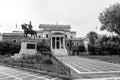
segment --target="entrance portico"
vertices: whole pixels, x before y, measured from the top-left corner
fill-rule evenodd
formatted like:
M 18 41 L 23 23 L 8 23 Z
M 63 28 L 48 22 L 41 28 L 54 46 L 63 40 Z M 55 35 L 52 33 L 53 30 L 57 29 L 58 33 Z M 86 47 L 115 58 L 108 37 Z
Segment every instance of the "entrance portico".
M 51 40 L 51 49 L 64 49 L 65 47 L 65 42 L 64 35 L 52 35 Z
M 67 52 L 65 46 L 65 35 L 61 33 L 55 33 L 51 35 L 51 49 L 54 53 L 56 55 L 62 55 L 60 54 L 65 55 L 66 55 Z

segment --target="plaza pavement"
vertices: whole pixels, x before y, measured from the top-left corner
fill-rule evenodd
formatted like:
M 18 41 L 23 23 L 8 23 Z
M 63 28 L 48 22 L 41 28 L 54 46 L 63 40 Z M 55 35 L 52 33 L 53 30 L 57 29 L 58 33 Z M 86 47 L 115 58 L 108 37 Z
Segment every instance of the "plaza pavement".
M 120 80 L 120 65 L 111 63 L 104 62 L 99 60 L 95 60 L 86 58 L 84 58 L 77 56 L 68 56 L 64 57 L 57 57 L 60 61 L 61 59 L 63 63 L 67 65 L 71 68 L 71 74 L 73 78 L 73 79 L 78 80 L 84 80 L 88 79 L 86 80 L 92 80 L 90 79 L 95 80 Z
M 0 80 L 62 80 L 62 79 L 55 77 L 43 74 L 37 73 L 36 73 L 29 71 L 18 69 L 5 66 L 0 65 Z

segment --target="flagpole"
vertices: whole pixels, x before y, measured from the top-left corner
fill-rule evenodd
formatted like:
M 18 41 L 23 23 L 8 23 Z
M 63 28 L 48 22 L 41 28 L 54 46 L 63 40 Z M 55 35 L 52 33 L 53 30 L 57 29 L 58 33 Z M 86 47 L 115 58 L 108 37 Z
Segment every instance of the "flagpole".
M 15 28 L 16 26 L 15 31 L 17 31 L 17 22 L 16 24 Z

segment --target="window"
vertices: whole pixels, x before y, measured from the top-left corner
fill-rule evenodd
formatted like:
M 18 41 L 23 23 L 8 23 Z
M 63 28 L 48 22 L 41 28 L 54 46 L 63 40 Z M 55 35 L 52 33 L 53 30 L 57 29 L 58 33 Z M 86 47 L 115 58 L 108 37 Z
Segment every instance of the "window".
M 38 37 L 41 38 L 40 34 Z
M 68 42 L 67 47 L 69 47 L 69 43 Z
M 48 38 L 48 34 L 46 34 L 46 38 Z
M 27 45 L 27 49 L 35 49 L 35 44 L 30 44 L 29 42 Z
M 67 38 L 67 35 L 65 35 L 65 38 Z
M 74 43 L 71 44 L 74 46 Z
M 17 40 L 12 40 L 13 42 L 17 42 Z
M 76 44 L 79 45 L 79 43 Z

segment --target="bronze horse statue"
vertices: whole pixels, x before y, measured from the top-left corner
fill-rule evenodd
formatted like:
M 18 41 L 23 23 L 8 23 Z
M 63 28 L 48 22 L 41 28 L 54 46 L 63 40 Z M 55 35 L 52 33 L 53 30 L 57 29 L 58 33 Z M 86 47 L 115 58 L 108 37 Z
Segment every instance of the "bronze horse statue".
M 31 24 L 29 25 L 25 23 L 21 25 L 21 26 L 24 31 L 24 37 L 28 38 L 27 37 L 29 36 L 26 35 L 30 34 L 30 36 L 31 34 L 30 39 L 33 35 L 35 40 L 36 37 L 37 39 L 37 32 L 33 30 L 29 27 L 33 26 Z M 28 26 L 28 27 L 27 28 L 27 26 Z

